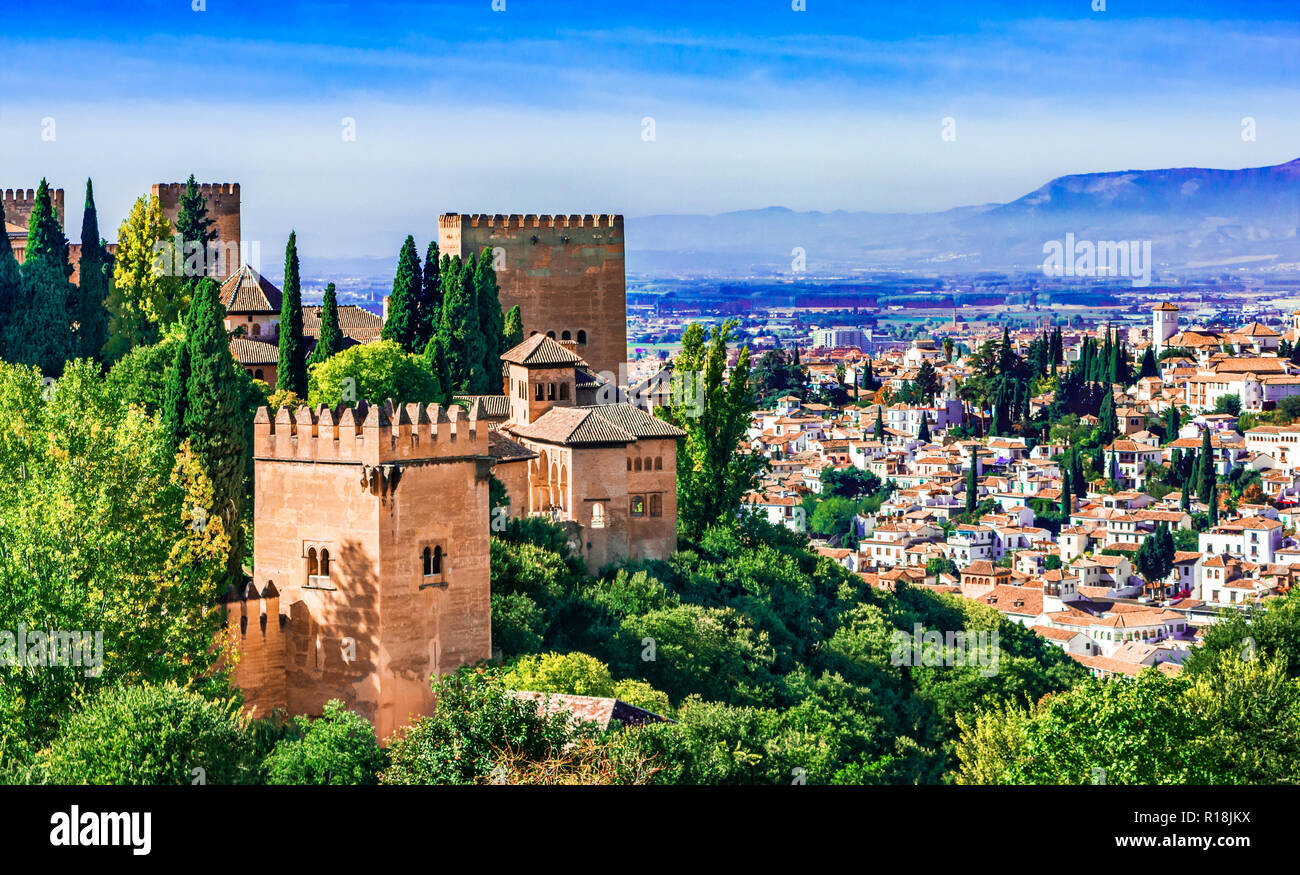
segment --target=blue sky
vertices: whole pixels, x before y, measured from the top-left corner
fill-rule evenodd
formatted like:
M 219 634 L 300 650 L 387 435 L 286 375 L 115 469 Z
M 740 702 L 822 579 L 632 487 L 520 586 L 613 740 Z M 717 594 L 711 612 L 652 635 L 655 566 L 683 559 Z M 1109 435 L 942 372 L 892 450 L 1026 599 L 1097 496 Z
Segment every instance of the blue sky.
M 1088 0 L 1024 3 L 971 2 L 889 3 L 808 0 L 800 13 L 786 0 L 607 0 L 506 0 L 504 12 L 493 12 L 491 0 L 444 2 L 254 2 L 206 0 L 206 11 L 192 12 L 190 0 L 146 0 L 129 3 L 0 0 L 22 28 L 4 27 L 0 76 L 0 187 L 32 186 L 43 175 L 78 199 L 85 176 L 94 176 L 106 236 L 149 183 L 184 179 L 242 182 L 245 234 L 275 251 L 293 226 L 305 251 L 336 255 L 390 254 L 407 232 L 427 241 L 439 212 L 714 212 L 779 205 L 796 209 L 917 211 L 1012 199 L 1064 173 L 1183 165 L 1237 167 L 1280 163 L 1300 154 L 1300 4 L 1293 2 L 1108 2 L 1101 13 Z M 1256 119 L 1257 140 L 1242 141 L 1241 123 Z M 944 118 L 955 119 L 955 140 L 940 137 Z M 343 140 L 344 119 L 355 119 L 356 139 Z M 41 138 L 46 118 L 54 120 L 54 140 Z M 654 140 L 642 137 L 646 117 L 654 118 Z

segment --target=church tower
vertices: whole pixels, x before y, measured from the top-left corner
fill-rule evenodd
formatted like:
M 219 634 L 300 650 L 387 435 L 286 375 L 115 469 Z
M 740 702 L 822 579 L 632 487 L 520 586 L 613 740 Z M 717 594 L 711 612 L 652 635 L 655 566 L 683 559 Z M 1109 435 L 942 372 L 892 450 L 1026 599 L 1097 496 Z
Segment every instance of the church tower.
M 1178 332 L 1178 320 L 1179 308 L 1167 301 L 1153 306 L 1153 315 L 1152 341 L 1157 356 L 1164 350 L 1168 340 Z

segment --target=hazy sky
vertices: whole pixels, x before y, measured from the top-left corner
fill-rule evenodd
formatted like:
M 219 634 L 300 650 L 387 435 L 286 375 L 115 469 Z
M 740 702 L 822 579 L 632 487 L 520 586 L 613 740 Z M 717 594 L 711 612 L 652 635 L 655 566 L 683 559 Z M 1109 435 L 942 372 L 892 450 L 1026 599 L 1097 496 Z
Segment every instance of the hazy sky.
M 861 0 L 806 0 L 807 11 L 792 11 L 790 0 L 505 0 L 505 12 L 494 12 L 491 0 L 444 2 L 261 2 L 206 0 L 206 11 L 192 12 L 190 0 L 83 2 L 0 0 L 9 22 L 0 38 L 0 187 L 33 187 L 42 175 L 67 191 L 78 217 L 85 177 L 94 177 L 103 233 L 111 239 L 132 200 L 156 181 L 237 181 L 242 184 L 244 236 L 262 241 L 270 264 L 293 227 L 305 256 L 394 254 L 407 232 L 425 245 L 441 212 L 536 212 L 707 213 L 779 205 L 801 210 L 923 211 L 1013 198 L 1065 173 L 1175 166 L 1243 167 L 1279 163 L 1300 156 L 1300 3 L 1106 1 L 1106 12 L 1093 12 L 1092 1 L 1001 3 L 984 0 L 878 3 Z M 1256 141 L 1242 140 L 1242 118 L 1256 119 Z M 955 119 L 955 141 L 941 138 L 944 118 Z M 344 140 L 344 119 L 355 119 L 355 141 Z M 654 140 L 644 138 L 646 117 L 653 118 Z

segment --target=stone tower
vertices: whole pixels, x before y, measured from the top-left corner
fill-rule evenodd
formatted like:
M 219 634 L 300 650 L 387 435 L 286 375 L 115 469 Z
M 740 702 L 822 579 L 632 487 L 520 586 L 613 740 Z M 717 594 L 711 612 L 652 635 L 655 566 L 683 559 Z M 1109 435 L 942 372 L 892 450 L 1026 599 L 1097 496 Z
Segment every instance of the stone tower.
M 240 187 L 239 183 L 203 183 L 198 186 L 202 194 L 206 197 L 208 217 L 214 221 L 212 228 L 217 234 L 217 241 L 221 248 L 221 258 L 215 275 L 217 279 L 225 279 L 238 271 L 242 261 L 240 253 L 241 230 Z M 152 185 L 152 194 L 159 199 L 164 213 L 168 220 L 174 224 L 179 210 L 179 199 L 185 190 L 185 183 L 161 183 Z
M 466 258 L 487 248 L 493 249 L 503 310 L 520 305 L 525 334 L 543 333 L 558 341 L 574 341 L 576 352 L 597 372 L 607 372 L 617 379 L 620 365 L 627 361 L 625 264 L 624 253 L 624 223 L 622 215 L 479 215 L 443 214 L 439 220 L 439 248 L 442 253 Z
M 374 722 L 380 739 L 432 709 L 431 677 L 491 657 L 488 428 L 454 406 L 389 403 L 379 406 L 362 403 L 338 414 L 326 407 L 258 411 L 254 426 L 255 496 L 254 589 L 266 602 L 274 594 L 276 615 L 254 624 L 243 620 L 242 657 L 234 678 L 261 715 L 282 704 L 292 714 L 319 715 L 328 699 L 339 698 Z M 265 634 L 274 622 L 284 630 L 278 637 Z
M 1168 302 L 1163 302 L 1152 307 L 1153 316 L 1152 341 L 1157 356 L 1164 350 L 1166 342 L 1178 332 L 1178 320 L 1179 308 Z

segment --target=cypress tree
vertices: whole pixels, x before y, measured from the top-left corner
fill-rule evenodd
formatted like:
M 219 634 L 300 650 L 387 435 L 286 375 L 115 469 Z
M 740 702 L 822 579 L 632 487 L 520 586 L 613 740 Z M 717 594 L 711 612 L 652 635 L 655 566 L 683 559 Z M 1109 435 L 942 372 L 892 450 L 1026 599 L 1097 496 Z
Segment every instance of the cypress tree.
M 211 230 L 215 222 L 208 217 L 207 200 L 196 183 L 195 175 L 191 174 L 178 200 L 178 208 L 175 229 L 182 241 L 182 253 L 186 266 L 184 273 L 186 283 L 193 285 L 204 276 L 212 276 L 216 266 L 207 263 L 209 244 L 217 238 L 217 233 Z M 227 272 L 234 272 L 228 265 Z M 199 261 L 194 263 L 196 253 Z
M 1143 358 L 1141 366 L 1140 378 L 1159 377 L 1159 369 L 1154 354 L 1153 347 L 1148 346 Z
M 423 276 L 418 254 L 413 237 L 408 235 L 400 250 L 397 270 L 388 304 L 387 314 L 381 333 L 382 338 L 398 343 L 408 352 L 419 352 L 416 346 L 421 330 L 418 308 L 422 292 Z
M 883 405 L 878 405 L 877 410 L 878 415 L 874 427 L 874 436 L 875 440 L 883 442 L 885 435 L 885 429 L 883 419 Z
M 1113 443 L 1112 445 L 1110 459 L 1110 463 L 1108 471 L 1108 479 L 1112 479 L 1118 484 L 1120 476 L 1120 471 L 1117 460 L 1117 456 Z
M 1060 512 L 1063 520 L 1063 524 L 1068 524 L 1069 517 L 1072 510 L 1070 472 L 1068 465 L 1063 468 L 1060 501 Z
M 917 436 L 920 441 L 927 443 L 931 442 L 931 435 L 928 423 L 928 417 L 922 414 Z
M 178 452 L 184 429 L 188 387 L 190 372 L 189 345 L 187 340 L 179 344 L 175 355 L 166 375 L 165 395 L 163 408 L 161 412 L 162 421 L 167 440 L 172 452 Z
M 483 350 L 484 394 L 499 394 L 503 392 L 502 363 L 501 356 L 504 352 L 504 321 L 499 296 L 499 288 L 492 261 L 493 255 L 490 248 L 484 248 L 480 254 L 475 269 L 474 281 L 481 334 L 483 339 Z
M 965 510 L 967 514 L 972 514 L 976 509 L 978 505 L 977 497 L 978 493 L 977 478 L 976 468 L 978 463 L 978 455 L 972 450 L 971 462 L 967 477 L 965 503 Z
M 343 336 L 339 327 L 335 284 L 330 282 L 324 292 L 320 318 L 320 329 L 316 344 L 307 362 L 308 366 L 323 362 L 343 349 Z
M 426 254 L 423 270 L 420 301 L 417 311 L 418 320 L 417 349 L 422 350 L 426 348 L 430 339 L 434 337 L 441 319 L 442 299 L 442 292 L 440 275 L 439 250 L 436 240 L 430 242 Z
M 448 382 L 442 389 L 449 394 L 483 394 L 481 390 L 484 383 L 483 363 L 483 346 L 475 297 L 473 257 L 467 263 L 456 256 L 442 270 L 444 292 L 442 323 L 440 327 L 438 352 L 445 364 Z
M 42 178 L 30 216 L 24 264 L 36 260 L 44 260 L 58 267 L 65 279 L 71 276 L 72 270 L 68 258 L 68 243 L 52 204 L 48 183 Z
M 108 297 L 109 260 L 107 251 L 100 236 L 91 180 L 87 179 L 81 236 L 80 274 L 74 316 L 77 323 L 77 339 L 78 355 L 83 358 L 102 360 L 102 351 L 108 339 L 108 311 L 105 303 Z
M 512 349 L 524 341 L 524 331 L 521 313 L 519 305 L 515 305 L 505 315 L 503 328 L 504 336 L 504 352 Z
M 56 260 L 39 258 L 25 261 L 21 268 L 21 280 L 18 298 L 3 326 L 6 336 L 6 359 L 14 363 L 38 366 L 47 377 L 59 377 L 65 362 L 76 355 L 77 350 L 67 306 L 74 289 Z
M 213 483 L 213 505 L 208 514 L 222 518 L 231 541 L 227 583 L 237 583 L 242 577 L 243 537 L 240 520 L 245 497 L 244 480 L 247 449 L 243 392 L 222 320 L 224 311 L 219 299 L 217 283 L 205 277 L 198 284 L 189 315 L 186 342 L 189 348 L 189 370 L 179 441 L 189 440 Z
M 1108 389 L 1102 400 L 1099 415 L 1101 430 L 1101 437 L 1103 441 L 1108 442 L 1113 440 L 1119 435 L 1119 425 L 1112 391 Z
M 279 325 L 279 351 L 276 390 L 288 390 L 303 398 L 307 396 L 307 379 L 300 283 L 300 268 L 296 245 L 296 231 L 291 231 L 286 248 L 282 302 Z
M 7 332 L 5 328 L 10 322 L 12 312 L 18 301 L 21 293 L 22 279 L 20 269 L 12 248 L 8 234 L 3 231 L 5 223 L 3 204 L 0 201 L 0 359 L 7 359 L 6 340 Z
M 1198 499 L 1204 503 L 1209 503 L 1217 488 L 1213 451 L 1208 427 L 1202 432 L 1202 444 L 1199 458 L 1200 468 L 1198 480 Z

